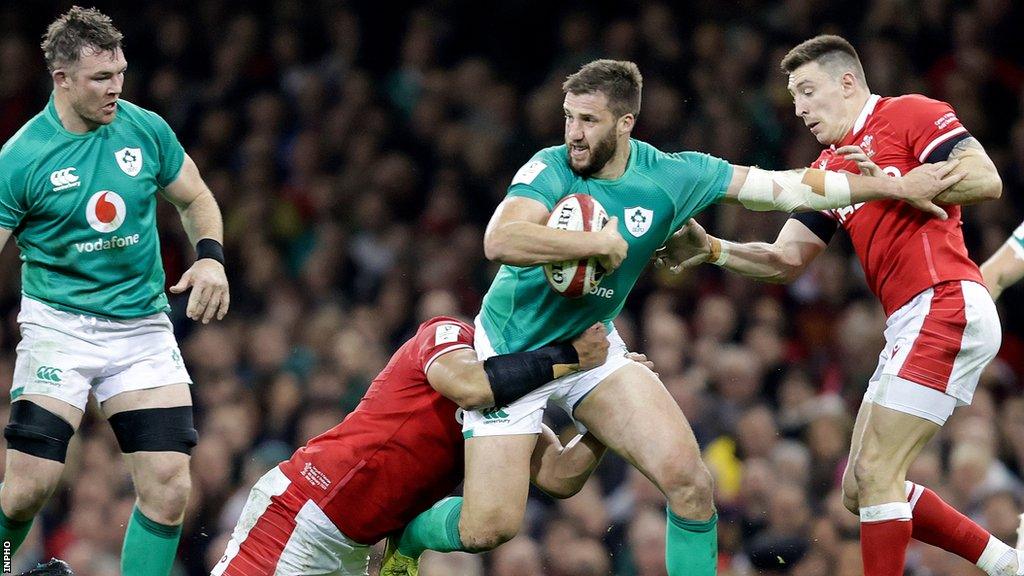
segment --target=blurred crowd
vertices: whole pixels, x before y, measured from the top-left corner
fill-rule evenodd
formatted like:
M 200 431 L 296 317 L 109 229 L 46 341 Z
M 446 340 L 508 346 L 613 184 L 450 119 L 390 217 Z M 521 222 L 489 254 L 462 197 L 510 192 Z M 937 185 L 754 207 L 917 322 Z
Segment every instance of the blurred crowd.
M 191 374 L 200 442 L 193 454 L 193 492 L 180 548 L 178 574 L 204 575 L 219 557 L 252 483 L 297 446 L 338 422 L 355 407 L 371 379 L 418 323 L 439 313 L 473 317 L 495 268 L 482 255 L 482 231 L 516 170 L 538 149 L 562 142 L 561 81 L 583 63 L 598 57 L 634 60 L 644 75 L 643 106 L 634 135 L 667 151 L 701 150 L 738 163 L 774 168 L 805 166 L 820 148 L 794 114 L 778 62 L 791 46 L 820 32 L 842 33 L 858 47 L 873 93 L 921 93 L 950 102 L 999 167 L 1004 183 L 1002 199 L 963 210 L 970 255 L 979 263 L 995 251 L 1024 215 L 1024 5 L 1012 0 L 876 0 L 865 2 L 698 0 L 689 2 L 385 1 L 288 0 L 244 3 L 206 0 L 196 2 L 97 3 L 125 33 L 129 67 L 124 97 L 164 115 L 198 165 L 223 209 L 233 309 L 223 322 L 202 326 L 184 319 L 182 300 L 175 300 L 172 317 Z M 722 574 L 860 575 L 858 519 L 843 508 L 838 490 L 854 414 L 883 344 L 884 319 L 842 234 L 804 276 L 790 286 L 761 285 L 706 265 L 677 276 L 653 269 L 640 281 L 616 326 L 632 349 L 646 353 L 689 419 L 717 480 Z M 609 455 L 580 495 L 559 502 L 533 495 L 522 535 L 488 555 L 426 555 L 422 575 L 664 576 L 664 498 L 644 477 Z M 958 410 L 913 466 L 909 478 L 931 488 L 1005 541 L 1013 543 L 1024 492 L 1024 308 L 1020 286 L 1006 291 L 999 304 L 1005 332 L 1002 352 L 985 373 L 972 407 Z M 116 575 L 123 531 L 133 503 L 130 481 L 109 429 L 93 408 L 72 446 L 64 485 L 40 517 L 16 564 L 54 555 L 66 558 L 80 576 Z M 11 1 L 0 6 L 0 141 L 42 108 L 51 87 L 37 43 L 46 25 L 70 3 L 49 1 L 29 10 Z M 13 245 L 0 254 L 0 387 L 8 387 L 13 369 L 19 295 L 17 253 Z M 771 240 L 786 218 L 718 206 L 698 218 L 711 233 L 728 239 Z M 159 219 L 167 281 L 174 283 L 194 256 L 170 204 L 162 202 Z M 979 575 L 966 561 L 915 543 L 907 565 L 915 576 Z M 566 417 L 551 411 L 552 424 L 565 429 Z M 2 399 L 0 423 L 10 408 Z

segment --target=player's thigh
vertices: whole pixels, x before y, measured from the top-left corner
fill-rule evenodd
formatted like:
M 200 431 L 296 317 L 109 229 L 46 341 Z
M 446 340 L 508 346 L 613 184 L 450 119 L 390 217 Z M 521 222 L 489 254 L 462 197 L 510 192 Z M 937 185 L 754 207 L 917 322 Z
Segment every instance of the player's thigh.
M 928 419 L 878 404 L 867 404 L 868 412 L 861 438 L 861 444 L 854 463 L 854 471 L 860 490 L 859 498 L 861 507 L 884 503 L 872 501 L 879 498 L 877 490 L 887 488 L 902 494 L 904 488 L 902 482 L 909 466 L 927 443 L 940 429 L 939 424 Z M 866 485 L 877 491 L 873 494 L 864 494 Z
M 681 410 L 655 374 L 642 365 L 631 362 L 618 369 L 606 378 L 577 405 L 573 415 L 610 448 L 621 455 L 664 490 L 668 488 L 665 483 L 674 480 L 678 473 L 701 473 L 705 470 L 700 457 L 700 450 L 693 433 Z
M 867 402 L 862 402 L 858 410 L 851 435 L 851 439 L 848 457 L 842 480 L 842 486 L 845 498 L 852 499 L 856 498 L 856 480 L 854 476 L 854 464 L 859 454 L 863 435 L 869 412 L 871 403 Z
M 187 387 L 192 381 L 181 356 L 170 322 L 163 313 L 148 317 L 116 323 L 104 337 L 116 352 L 111 354 L 109 360 L 102 373 L 95 379 L 94 392 L 107 417 L 125 410 L 145 408 L 156 408 L 191 405 L 191 397 Z
M 462 526 L 474 532 L 487 528 L 502 529 L 517 529 L 523 519 L 530 481 L 530 461 L 537 438 L 537 434 L 517 434 L 511 435 L 473 437 L 465 441 L 465 477 L 463 491 L 464 498 L 461 519 Z
M 970 404 L 981 373 L 998 351 L 1001 340 L 1001 331 L 997 311 L 986 289 L 979 284 L 967 281 L 942 283 L 920 294 L 890 316 L 886 332 L 886 347 L 891 351 L 882 370 L 883 375 L 912 382 L 955 398 L 957 402 L 949 407 L 941 401 L 929 409 L 929 414 L 917 414 L 926 418 L 933 413 L 942 424 L 957 405 Z M 868 394 L 883 392 L 891 394 L 899 389 L 883 390 L 873 381 Z M 948 411 L 944 413 L 936 412 L 937 407 Z
M 11 389 L 11 399 L 32 398 L 35 403 L 68 420 L 76 410 L 79 415 L 86 409 L 92 381 L 104 363 L 105 350 L 89 340 L 81 325 L 81 321 L 68 314 L 47 308 L 36 302 L 24 298 L 22 318 L 28 318 L 34 322 L 23 322 L 20 327 L 21 339 L 17 346 L 17 353 Z
M 101 409 L 105 417 L 109 418 L 115 414 L 130 410 L 134 410 L 179 407 L 192 405 L 192 397 L 189 383 L 176 383 L 158 387 L 123 391 L 106 399 L 101 402 Z
M 264 475 L 252 488 L 221 559 L 211 571 L 212 576 L 298 576 L 303 575 L 364 576 L 368 573 L 369 547 L 352 541 L 340 532 L 337 528 L 314 503 L 301 495 L 279 468 L 275 467 Z

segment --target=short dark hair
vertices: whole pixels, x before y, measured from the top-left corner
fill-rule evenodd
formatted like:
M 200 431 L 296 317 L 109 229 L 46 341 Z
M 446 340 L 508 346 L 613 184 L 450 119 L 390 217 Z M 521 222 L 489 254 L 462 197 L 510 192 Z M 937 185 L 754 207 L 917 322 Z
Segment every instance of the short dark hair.
M 784 74 L 790 74 L 797 69 L 810 62 L 818 62 L 821 66 L 835 69 L 839 64 L 843 68 L 852 70 L 855 76 L 866 86 L 866 78 L 858 55 L 854 47 L 845 39 L 836 35 L 820 35 L 803 42 L 792 49 L 784 56 L 781 62 L 781 68 Z
M 121 47 L 123 35 L 113 24 L 110 18 L 96 9 L 74 6 L 48 26 L 41 45 L 47 66 L 51 72 L 59 67 L 75 63 L 79 60 L 82 50 L 88 46 L 99 52 L 113 51 Z
M 568 76 L 562 86 L 563 92 L 575 94 L 588 94 L 601 91 L 608 99 L 610 110 L 618 117 L 628 114 L 638 115 L 640 110 L 642 86 L 642 75 L 634 62 L 602 59 L 593 61 L 585 65 L 577 72 Z

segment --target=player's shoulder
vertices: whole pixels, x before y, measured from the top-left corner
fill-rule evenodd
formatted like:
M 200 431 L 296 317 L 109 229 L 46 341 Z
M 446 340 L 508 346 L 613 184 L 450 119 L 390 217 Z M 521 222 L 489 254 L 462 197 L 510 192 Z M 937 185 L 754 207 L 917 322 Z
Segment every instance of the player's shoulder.
M 875 113 L 879 115 L 889 116 L 896 120 L 910 115 L 928 114 L 934 112 L 947 112 L 951 110 L 951 106 L 947 103 L 921 94 L 908 94 L 898 96 L 881 98 L 877 105 Z
M 716 158 L 706 153 L 687 150 L 670 152 L 663 151 L 652 145 L 639 140 L 633 139 L 633 153 L 637 155 L 634 165 L 638 172 L 656 181 L 660 181 L 666 179 L 670 182 L 676 182 L 681 177 L 702 174 Z
M 458 318 L 447 316 L 438 316 L 429 319 L 419 325 L 416 338 L 433 338 L 436 344 L 442 344 L 446 341 L 454 342 L 460 339 L 467 339 L 472 340 L 474 332 L 474 327 L 470 324 Z
M 548 168 L 559 174 L 563 174 L 571 171 L 568 161 L 567 145 L 563 144 L 544 148 L 535 153 L 531 159 L 530 163 L 542 164 L 544 168 Z
M 19 182 L 28 177 L 45 155 L 44 153 L 58 131 L 52 121 L 47 117 L 45 109 L 20 128 L 0 149 L 0 177 L 11 183 Z
M 27 151 L 37 155 L 40 147 L 46 145 L 56 132 L 56 128 L 46 116 L 46 110 L 43 110 L 27 122 L 13 135 L 6 141 L 0 150 L 0 161 L 10 161 L 13 157 L 20 158 Z
M 543 182 L 559 181 L 564 183 L 572 178 L 573 174 L 568 163 L 565 144 L 544 148 L 535 153 L 528 162 L 521 166 L 514 176 L 511 185 L 519 184 L 532 185 L 539 179 Z

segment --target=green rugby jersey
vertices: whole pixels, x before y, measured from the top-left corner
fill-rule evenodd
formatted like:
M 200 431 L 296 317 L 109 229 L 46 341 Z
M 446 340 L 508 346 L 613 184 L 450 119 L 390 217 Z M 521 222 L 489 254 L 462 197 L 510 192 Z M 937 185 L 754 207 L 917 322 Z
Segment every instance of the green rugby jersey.
M 578 192 L 590 195 L 600 202 L 610 216 L 619 216 L 619 231 L 629 246 L 626 258 L 619 269 L 604 277 L 596 291 L 577 299 L 569 299 L 558 295 L 548 286 L 542 267 L 501 266 L 484 299 L 480 316 L 482 325 L 495 351 L 500 354 L 529 350 L 576 336 L 595 322 L 609 323 L 620 313 L 628 294 L 655 251 L 687 220 L 724 196 L 732 175 L 732 166 L 725 161 L 705 154 L 693 152 L 665 153 L 642 141 L 630 140 L 630 154 L 625 174 L 614 180 L 581 177 L 570 169 L 565 145 L 543 149 L 516 173 L 507 195 L 525 197 L 540 201 L 551 211 L 561 198 Z
M 170 127 L 156 114 L 120 99 L 114 122 L 83 134 L 70 133 L 61 124 L 51 95 L 50 102 L 0 149 L 0 227 L 13 231 L 21 251 L 23 294 L 60 310 L 112 318 L 138 318 L 168 309 L 156 222 L 157 192 L 175 180 L 184 162 L 184 151 Z

